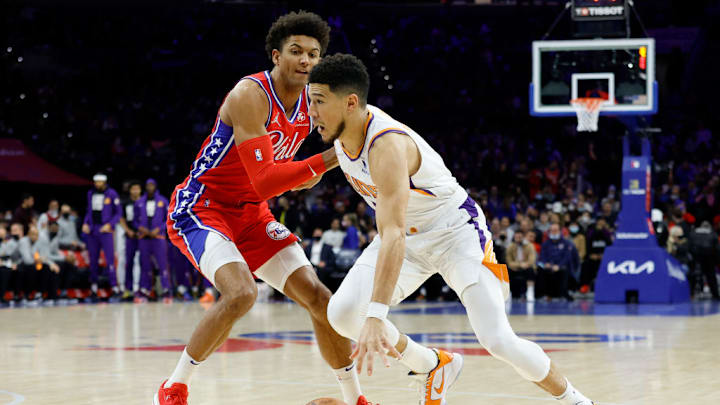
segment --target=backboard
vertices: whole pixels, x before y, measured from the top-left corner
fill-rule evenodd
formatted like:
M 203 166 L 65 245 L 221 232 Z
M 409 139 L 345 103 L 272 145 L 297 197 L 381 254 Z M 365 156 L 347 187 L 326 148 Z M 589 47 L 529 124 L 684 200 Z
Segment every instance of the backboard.
M 602 107 L 601 115 L 648 115 L 657 113 L 657 84 L 655 80 L 655 41 L 651 38 L 639 39 L 606 39 L 550 41 L 534 41 L 532 48 L 532 81 L 530 85 L 530 113 L 534 116 L 574 116 L 576 113 L 570 101 L 580 97 L 601 97 L 607 100 Z

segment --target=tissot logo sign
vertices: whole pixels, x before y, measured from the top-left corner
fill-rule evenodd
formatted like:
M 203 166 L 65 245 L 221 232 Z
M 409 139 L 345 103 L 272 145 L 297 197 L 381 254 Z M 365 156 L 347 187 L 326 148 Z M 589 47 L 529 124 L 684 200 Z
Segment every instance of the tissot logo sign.
M 608 264 L 608 274 L 615 274 L 636 275 L 645 272 L 648 274 L 652 274 L 655 269 L 655 265 L 653 261 L 647 261 L 639 265 L 635 261 L 631 260 L 627 260 L 618 264 L 614 261 L 610 261 Z
M 625 6 L 596 6 L 594 7 L 578 7 L 574 8 L 574 18 L 577 19 L 617 19 L 625 17 Z

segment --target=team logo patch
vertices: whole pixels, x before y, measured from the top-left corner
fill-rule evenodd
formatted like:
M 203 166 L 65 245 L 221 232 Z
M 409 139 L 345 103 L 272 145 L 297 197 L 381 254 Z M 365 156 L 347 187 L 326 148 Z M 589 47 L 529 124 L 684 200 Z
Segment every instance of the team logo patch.
M 306 116 L 305 115 L 302 111 L 300 111 L 297 116 L 297 118 L 298 122 L 302 122 L 305 121 Z
M 256 161 L 262 161 L 263 159 L 262 153 L 260 149 L 256 149 L 254 150 Z
M 278 222 L 274 221 L 267 224 L 266 228 L 266 232 L 269 237 L 274 240 L 281 240 L 285 239 L 290 236 L 290 231 L 282 224 Z

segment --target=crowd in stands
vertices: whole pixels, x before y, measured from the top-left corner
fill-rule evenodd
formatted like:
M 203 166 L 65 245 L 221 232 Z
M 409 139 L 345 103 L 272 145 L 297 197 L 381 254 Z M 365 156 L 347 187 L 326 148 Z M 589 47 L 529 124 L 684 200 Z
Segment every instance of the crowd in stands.
M 150 300 L 191 300 L 202 297 L 211 301 L 214 297 L 211 287 L 166 238 L 165 221 L 169 207 L 167 198 L 160 194 L 155 180 L 127 181 L 119 194 L 108 187 L 106 175 L 95 175 L 95 185 L 87 194 L 87 206 L 74 208 L 55 199 L 50 199 L 45 212 L 36 212 L 34 196 L 25 195 L 16 210 L 8 210 L 0 219 L 0 298 L 5 306 L 11 298 L 14 305 L 63 304 L 80 300 L 95 302 L 99 300 L 146 302 Z M 568 174 L 572 164 L 561 166 L 548 164 L 546 171 L 556 169 L 558 176 L 543 175 L 536 193 L 503 194 L 498 186 L 468 191 L 484 210 L 498 261 L 509 266 L 513 298 L 531 301 L 539 298 L 573 300 L 578 297 L 590 297 L 605 248 L 613 244 L 620 203 L 616 188 L 613 184 L 603 193 L 589 186 L 582 192 L 576 192 L 576 177 Z M 372 210 L 354 194 L 345 180 L 331 173 L 312 190 L 287 193 L 268 202 L 278 221 L 300 236 L 307 255 L 322 280 L 334 291 L 362 250 L 377 234 Z M 692 167 L 696 174 L 686 179 L 686 186 L 660 184 L 656 195 L 652 218 L 658 242 L 682 264 L 689 277 L 692 296 L 718 298 L 717 269 L 720 257 L 720 211 L 718 207 L 718 175 L 682 163 L 670 174 L 669 181 L 681 177 Z M 457 299 L 439 277 L 432 277 L 411 299 Z M 710 173 L 707 189 L 691 195 L 688 185 Z M 529 181 L 513 184 L 521 190 L 532 189 Z M 557 196 L 547 178 L 558 178 Z
M 39 7 L 12 5 L 15 18 L 8 18 L 8 45 L 0 61 L 0 82 L 4 97 L 0 115 L 0 136 L 19 138 L 36 153 L 65 169 L 86 176 L 102 171 L 118 196 L 95 201 L 91 190 L 87 206 L 78 204 L 82 193 L 55 201 L 53 195 L 31 197 L 2 196 L 0 206 L 6 212 L 0 219 L 0 298 L 39 303 L 38 291 L 49 302 L 71 302 L 75 299 L 136 300 L 209 298 L 208 284 L 166 240 L 163 231 L 134 225 L 135 203 L 144 197 L 146 212 L 148 185 L 166 198 L 183 177 L 213 123 L 222 98 L 240 76 L 269 67 L 263 48 L 265 31 L 282 10 L 254 5 L 202 4 L 163 8 L 115 7 L 110 14 L 101 7 Z M 369 20 L 361 9 L 318 8 L 334 28 L 329 52 L 351 52 L 364 60 L 372 74 L 370 101 L 418 131 L 444 158 L 451 171 L 484 210 L 499 260 L 510 265 L 513 297 L 571 299 L 591 293 L 604 248 L 612 244 L 620 203 L 621 136 L 627 128 L 617 120 L 601 118 L 599 134 L 577 134 L 574 120 L 529 118 L 526 93 L 530 74 L 529 43 L 541 35 L 558 10 L 547 8 L 522 15 L 524 30 L 507 21 L 518 16 L 501 11 L 489 16 L 478 8 L 440 7 L 389 11 Z M 720 132 L 704 87 L 711 79 L 702 62 L 708 48 L 714 46 L 704 25 L 694 46 L 683 49 L 658 42 L 661 111 L 649 124 L 663 129 L 651 139 L 653 162 L 652 182 L 658 242 L 687 267 L 694 296 L 717 295 L 715 245 L 706 241 L 720 231 Z M 308 257 L 328 286 L 336 286 L 364 246 L 377 234 L 372 212 L 334 170 L 313 190 L 288 193 L 269 202 L 277 219 L 302 237 Z M 703 23 L 666 10 L 645 14 L 649 28 Z M 413 299 L 455 299 L 439 277 L 433 276 Z M 91 206 L 109 199 L 120 208 L 108 222 L 94 221 Z M 312 134 L 298 153 L 306 156 L 325 147 Z M 113 238 L 111 255 L 107 240 Z

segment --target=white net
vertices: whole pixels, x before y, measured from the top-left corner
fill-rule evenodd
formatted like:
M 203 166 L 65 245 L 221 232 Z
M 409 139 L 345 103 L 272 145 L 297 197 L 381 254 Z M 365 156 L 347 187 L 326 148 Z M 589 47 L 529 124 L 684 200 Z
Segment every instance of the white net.
M 571 101 L 572 106 L 575 108 L 578 120 L 577 131 L 581 132 L 585 131 L 590 132 L 594 132 L 598 131 L 598 125 L 599 115 L 603 104 L 606 100 L 602 98 L 579 98 Z

